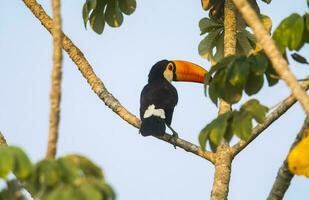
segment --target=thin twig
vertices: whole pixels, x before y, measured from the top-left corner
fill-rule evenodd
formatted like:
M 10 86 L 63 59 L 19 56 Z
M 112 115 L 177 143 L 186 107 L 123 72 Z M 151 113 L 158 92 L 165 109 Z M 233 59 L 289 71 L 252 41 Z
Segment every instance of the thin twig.
M 275 121 L 280 117 L 290 108 L 295 104 L 297 100 L 296 99 L 293 95 L 290 95 L 282 101 L 274 111 L 273 111 L 266 117 L 265 121 L 261 124 L 256 125 L 253 129 L 251 138 L 247 141 L 241 141 L 233 146 L 232 148 L 234 152 L 233 153 L 234 157 L 247 146 L 255 139 L 268 127 Z M 309 90 L 309 81 L 301 83 L 301 87 L 305 90 Z
M 58 137 L 60 116 L 60 109 L 61 91 L 62 63 L 62 40 L 61 21 L 60 4 L 60 0 L 52 0 L 52 8 L 54 20 L 53 27 L 51 31 L 53 36 L 53 65 L 51 79 L 51 89 L 50 98 L 51 104 L 50 108 L 49 131 L 48 143 L 46 155 L 46 158 L 54 158 L 56 154 Z
M 261 21 L 255 12 L 247 1 L 248 0 L 233 0 L 233 1 L 245 20 L 247 24 L 251 27 L 256 37 L 258 42 L 260 43 L 271 62 L 273 66 L 276 71 L 280 76 L 282 80 L 284 80 L 288 87 L 291 89 L 292 93 L 301 104 L 308 117 L 309 117 L 309 98 L 306 93 L 301 87 L 298 83 L 296 78 L 294 74 L 289 69 L 287 61 L 285 60 L 276 46 L 275 42 L 271 38 L 269 34 L 265 29 Z
M 91 66 L 78 47 L 76 47 L 70 39 L 63 33 L 63 42 L 62 40 L 63 49 L 67 52 L 69 56 L 76 65 L 84 77 L 87 81 L 91 88 L 97 95 L 105 104 L 107 106 L 124 120 L 136 128 L 140 128 L 140 120 L 136 116 L 131 113 L 124 107 L 120 103 L 106 88 L 102 81 L 97 76 L 93 70 Z M 48 31 L 51 32 L 52 28 L 53 21 L 46 13 L 40 4 L 38 4 L 36 0 L 22 0 L 25 4 Z M 176 141 L 175 145 L 187 151 L 197 155 L 206 159 L 212 162 L 214 161 L 214 153 L 207 151 L 203 150 L 198 146 L 182 139 L 178 138 Z M 173 144 L 171 140 L 172 135 L 166 134 L 162 137 L 157 137 L 162 140 Z
M 269 194 L 267 200 L 282 200 L 285 194 L 285 193 L 289 187 L 291 181 L 294 176 L 289 170 L 288 168 L 287 161 L 288 156 L 287 154 L 286 158 L 281 166 L 278 171 L 275 181 Z M 290 148 L 289 153 L 295 145 L 299 142 L 304 135 L 304 134 L 308 132 L 309 126 L 308 119 L 307 117 L 301 129 L 297 135 L 296 138 Z

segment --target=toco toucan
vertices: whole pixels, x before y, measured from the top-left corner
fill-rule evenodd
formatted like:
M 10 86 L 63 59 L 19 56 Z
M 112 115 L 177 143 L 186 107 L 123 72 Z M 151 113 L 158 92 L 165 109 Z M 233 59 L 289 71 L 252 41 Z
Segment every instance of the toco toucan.
M 164 135 L 166 127 L 164 126 L 166 125 L 172 130 L 173 136 L 177 136 L 177 133 L 170 127 L 172 119 L 174 108 L 178 101 L 178 96 L 176 88 L 171 84 L 171 81 L 184 81 L 191 82 L 204 83 L 204 76 L 206 75 L 207 71 L 201 67 L 193 63 L 185 61 L 176 60 L 174 61 L 163 60 L 158 62 L 152 67 L 148 76 L 148 83 L 143 89 L 141 93 L 140 102 L 140 113 L 141 123 L 140 132 L 143 136 L 147 136 L 151 135 L 156 136 L 160 136 Z

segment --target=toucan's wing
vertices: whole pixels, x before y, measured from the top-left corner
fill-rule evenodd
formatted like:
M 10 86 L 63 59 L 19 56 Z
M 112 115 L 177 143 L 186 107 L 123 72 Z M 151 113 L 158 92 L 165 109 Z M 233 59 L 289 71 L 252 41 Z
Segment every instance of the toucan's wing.
M 178 95 L 176 90 L 174 86 L 173 86 L 167 81 L 163 80 L 159 80 L 150 83 L 146 85 L 142 91 L 140 99 L 140 117 L 142 118 L 146 110 L 150 105 L 154 104 L 156 109 L 163 109 L 165 112 L 166 119 L 165 120 L 167 124 L 170 124 L 171 122 L 174 109 L 178 101 Z

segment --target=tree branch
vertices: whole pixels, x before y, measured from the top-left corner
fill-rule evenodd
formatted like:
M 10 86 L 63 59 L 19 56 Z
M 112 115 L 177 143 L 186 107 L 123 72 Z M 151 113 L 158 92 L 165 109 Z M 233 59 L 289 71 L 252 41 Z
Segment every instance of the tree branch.
M 0 146 L 3 145 L 7 145 L 7 144 L 6 140 L 1 132 L 0 133 Z
M 294 176 L 289 170 L 288 167 L 287 162 L 288 154 L 287 156 L 283 163 L 279 169 L 274 183 L 270 193 L 267 199 L 268 200 L 282 200 L 285 194 L 285 193 L 289 187 L 291 181 Z M 305 133 L 309 131 L 309 121 L 307 117 L 301 129 L 297 135 L 295 140 L 291 146 L 290 150 L 288 151 L 291 151 L 294 146 L 299 142 L 304 135 Z
M 75 63 L 82 74 L 87 81 L 91 88 L 104 103 L 114 112 L 127 122 L 136 128 L 140 128 L 140 120 L 136 116 L 131 113 L 124 107 L 120 103 L 106 88 L 102 81 L 96 75 L 91 66 L 83 54 L 63 32 L 63 38 L 62 42 L 63 48 L 68 54 L 71 59 Z M 53 26 L 52 27 L 53 21 L 46 13 L 40 4 L 38 4 L 36 0 L 22 0 L 25 4 L 31 11 L 34 15 L 51 34 Z M 197 155 L 206 159 L 212 162 L 214 161 L 214 153 L 207 151 L 203 151 L 200 147 L 182 139 L 178 138 L 175 142 L 175 145 L 187 151 Z M 162 137 L 157 137 L 162 140 L 170 143 L 174 145 L 171 139 L 171 135 L 166 134 Z
M 56 154 L 57 144 L 58 138 L 60 111 L 61 89 L 62 65 L 62 40 L 61 21 L 60 4 L 60 0 L 52 0 L 52 8 L 54 20 L 54 28 L 52 29 L 53 41 L 53 65 L 51 81 L 51 85 L 50 102 L 51 100 L 50 113 L 49 134 L 47 151 L 46 154 L 46 158 L 54 158 Z
M 237 54 L 236 53 L 236 35 L 237 23 L 236 18 L 235 7 L 232 2 L 232 1 L 229 0 L 225 0 L 224 11 L 224 57 Z M 231 110 L 231 109 L 230 105 L 226 102 L 224 100 L 220 99 L 219 106 L 219 114 L 222 114 Z
M 255 126 L 252 131 L 252 135 L 250 139 L 247 141 L 241 141 L 236 144 L 232 147 L 233 151 L 233 157 L 234 157 L 247 146 L 255 139 L 267 128 L 275 121 L 280 117 L 290 108 L 295 104 L 297 100 L 296 99 L 293 95 L 290 95 L 279 104 L 276 109 L 269 114 L 266 118 L 264 122 Z M 309 81 L 301 83 L 301 87 L 305 90 L 309 90 Z
M 233 0 L 233 1 L 247 23 L 252 29 L 256 37 L 258 42 L 260 43 L 275 69 L 282 79 L 287 85 L 291 89 L 292 93 L 295 97 L 301 104 L 308 117 L 309 117 L 309 98 L 306 93 L 301 87 L 298 83 L 295 76 L 290 70 L 287 63 L 276 46 L 275 42 L 271 38 L 267 31 L 265 29 L 259 18 L 255 12 L 251 7 L 247 0 Z
M 215 172 L 212 190 L 211 195 L 211 200 L 223 200 L 227 199 L 229 190 L 229 185 L 231 173 L 231 167 L 233 158 L 231 153 L 231 149 L 228 143 L 223 139 L 217 149 L 215 155 L 215 163 L 214 161 L 215 168 Z M 224 9 L 224 57 L 236 54 L 236 39 L 237 27 L 236 10 L 234 5 L 231 0 L 225 0 Z M 228 103 L 221 99 L 220 98 L 219 109 L 219 115 L 230 111 L 231 107 Z
M 229 189 L 229 185 L 231 174 L 231 167 L 233 159 L 232 153 L 230 148 L 227 143 L 223 142 L 223 143 L 219 145 L 215 154 L 215 163 L 214 161 L 215 169 L 214 180 L 211 195 L 211 200 L 226 200 L 228 196 Z

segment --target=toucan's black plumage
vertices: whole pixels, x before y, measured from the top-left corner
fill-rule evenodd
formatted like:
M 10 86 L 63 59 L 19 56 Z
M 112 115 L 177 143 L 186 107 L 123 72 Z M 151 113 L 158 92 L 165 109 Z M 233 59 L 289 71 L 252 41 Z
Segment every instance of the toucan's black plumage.
M 206 70 L 199 66 L 189 62 L 183 61 L 173 61 L 163 60 L 158 62 L 152 67 L 148 76 L 148 83 L 143 89 L 141 93 L 140 102 L 140 116 L 142 123 L 141 122 L 140 133 L 144 136 L 150 136 L 148 135 L 160 136 L 164 135 L 165 131 L 165 125 L 168 125 L 170 127 L 173 115 L 174 109 L 178 101 L 178 96 L 176 88 L 171 84 L 171 81 L 187 81 L 194 82 L 203 83 L 204 79 L 204 75 L 208 72 Z M 171 129 L 173 131 L 173 135 L 177 134 Z
M 140 115 L 142 122 L 141 126 L 140 131 L 143 136 L 154 135 L 163 135 L 165 132 L 165 123 L 170 126 L 172 119 L 174 108 L 178 101 L 178 96 L 176 88 L 165 78 L 163 74 L 169 62 L 166 60 L 162 60 L 154 65 L 151 70 L 149 74 L 148 83 L 143 89 L 141 93 L 140 104 Z M 145 111 L 149 108 L 150 105 L 154 105 L 156 109 L 164 109 L 165 119 L 163 119 L 159 116 L 151 116 L 147 118 L 144 118 Z M 175 66 L 171 72 L 175 75 Z

